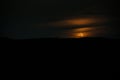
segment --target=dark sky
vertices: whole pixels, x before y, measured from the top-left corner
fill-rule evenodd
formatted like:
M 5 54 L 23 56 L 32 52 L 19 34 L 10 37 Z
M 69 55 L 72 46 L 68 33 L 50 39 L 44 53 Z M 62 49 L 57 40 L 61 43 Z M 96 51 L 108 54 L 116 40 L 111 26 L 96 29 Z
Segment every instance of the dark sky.
M 53 22 L 58 20 L 62 20 L 65 18 L 63 17 L 79 16 L 84 14 L 88 14 L 95 15 L 93 14 L 102 15 L 106 15 L 108 16 L 112 14 L 112 10 L 114 10 L 115 9 L 111 8 L 113 6 L 112 3 L 113 0 L 103 0 L 105 1 L 99 0 L 2 0 L 2 15 L 0 16 L 1 18 L 1 24 L 0 31 L 2 36 L 12 37 L 17 38 L 33 38 L 46 37 L 50 37 L 54 35 L 61 30 L 57 28 L 43 27 L 42 24 L 46 24 L 49 22 Z M 39 26 L 35 25 L 37 24 L 41 24 Z

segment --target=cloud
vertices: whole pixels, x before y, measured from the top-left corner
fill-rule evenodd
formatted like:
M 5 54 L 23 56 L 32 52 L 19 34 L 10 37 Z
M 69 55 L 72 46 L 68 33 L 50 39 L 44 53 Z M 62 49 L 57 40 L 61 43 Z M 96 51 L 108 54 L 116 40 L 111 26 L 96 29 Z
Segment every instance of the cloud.
M 108 21 L 107 18 L 99 16 L 90 16 L 88 17 L 79 17 L 73 18 L 69 19 L 71 18 L 67 19 L 58 21 L 51 23 L 48 24 L 50 25 L 59 27 L 72 26 L 81 26 L 90 25 L 94 24 L 92 25 L 96 24 L 100 24 L 99 25 L 104 23 Z

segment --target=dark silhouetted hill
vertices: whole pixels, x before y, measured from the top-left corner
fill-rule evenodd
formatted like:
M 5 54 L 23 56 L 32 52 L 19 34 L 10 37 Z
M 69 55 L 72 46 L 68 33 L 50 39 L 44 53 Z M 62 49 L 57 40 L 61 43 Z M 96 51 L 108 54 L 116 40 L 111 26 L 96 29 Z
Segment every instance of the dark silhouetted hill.
M 97 45 L 109 45 L 113 44 L 116 45 L 114 44 L 118 45 L 120 42 L 119 43 L 120 39 L 105 38 L 96 37 L 90 38 L 76 38 L 78 39 L 72 38 L 41 38 L 37 39 L 39 38 L 35 39 L 13 39 L 2 37 L 0 39 L 1 43 L 11 43 L 9 42 L 15 43 L 17 43 L 20 44 L 18 43 L 25 44 L 23 43 L 28 44 L 47 44 L 51 46 L 54 45 L 58 45 L 56 44 L 61 45 L 65 46 L 64 45 L 64 44 L 68 45 L 77 44 L 75 45 L 79 44 L 83 44 L 84 46 L 84 44 L 89 46 L 90 45 L 94 44 Z

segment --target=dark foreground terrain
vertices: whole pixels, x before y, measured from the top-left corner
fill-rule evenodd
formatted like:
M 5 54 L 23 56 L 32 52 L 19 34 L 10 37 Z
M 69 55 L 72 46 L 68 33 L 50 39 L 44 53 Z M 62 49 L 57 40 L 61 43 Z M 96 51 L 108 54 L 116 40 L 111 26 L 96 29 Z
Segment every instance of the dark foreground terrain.
M 71 59 L 76 59 L 80 58 L 80 60 L 83 54 L 85 59 L 89 59 L 91 61 L 87 61 L 82 59 L 82 61 L 90 62 L 90 65 L 86 67 L 93 66 L 93 64 L 91 63 L 94 63 L 94 65 L 98 64 L 98 65 L 94 67 L 99 67 L 97 70 L 103 71 L 104 74 L 104 76 L 113 80 L 119 80 L 119 75 L 115 72 L 119 72 L 119 61 L 120 43 L 120 39 L 116 39 L 100 38 L 90 38 L 72 39 L 73 38 L 66 39 L 50 38 L 32 39 L 25 39 L 19 40 L 4 38 L 0 38 L 1 53 L 4 54 L 10 58 L 9 56 L 13 56 L 17 58 L 17 57 L 21 56 L 23 57 L 32 59 L 32 55 L 33 56 L 40 58 L 41 58 L 41 55 L 45 55 L 45 59 L 48 58 L 48 59 L 50 58 L 51 60 L 51 56 L 55 58 L 57 58 L 53 60 L 55 61 L 59 56 L 61 61 L 62 57 L 68 58 L 69 57 Z M 105 75 L 111 74 L 112 72 L 112 76 L 107 76 Z M 108 73 L 104 73 L 106 70 L 107 72 Z M 85 64 L 87 63 L 82 62 Z M 12 53 L 15 52 L 15 54 Z M 29 57 L 30 55 L 31 57 Z M 20 59 L 22 59 L 21 57 Z M 77 62 L 79 62 L 78 60 Z M 93 62 L 91 62 L 92 60 Z M 37 56 L 38 55 L 40 56 Z M 74 56 L 76 57 L 73 57 Z
M 3 38 L 4 37 L 0 38 L 0 43 L 3 44 L 4 43 L 5 44 L 9 43 L 7 44 L 16 44 L 31 45 L 32 47 L 32 43 L 34 45 L 40 45 L 48 47 L 45 45 L 52 46 L 56 46 L 54 45 L 58 46 L 62 46 L 75 45 L 77 46 L 78 44 L 79 46 L 82 45 L 91 46 L 95 45 L 99 45 L 100 46 L 98 47 L 105 46 L 113 47 L 113 45 L 119 47 L 120 41 L 119 37 L 118 39 L 114 38 L 116 39 L 112 38 L 108 38 L 96 37 L 92 37 L 80 38 L 74 39 L 76 38 L 39 38 L 35 39 L 37 38 L 33 39 L 15 39 Z M 74 46 L 70 46 L 72 47 Z

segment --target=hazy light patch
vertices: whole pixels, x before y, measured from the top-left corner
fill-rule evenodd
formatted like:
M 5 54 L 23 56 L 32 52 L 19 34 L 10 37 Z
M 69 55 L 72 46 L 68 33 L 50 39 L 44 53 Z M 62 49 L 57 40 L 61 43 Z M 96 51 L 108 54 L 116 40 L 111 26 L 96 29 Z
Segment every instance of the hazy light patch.
M 69 38 L 79 38 L 90 37 L 103 36 L 103 34 L 106 34 L 106 30 L 105 27 L 99 26 L 100 27 L 94 26 L 96 27 L 88 27 L 80 28 L 72 29 L 67 31 L 62 34 L 62 37 Z M 63 34 L 64 34 L 64 35 L 63 36 Z
M 58 27 L 61 26 L 65 26 L 63 27 L 68 26 L 81 26 L 95 24 L 99 24 L 104 23 L 108 20 L 106 18 L 102 17 L 80 17 L 82 18 L 78 18 L 66 19 L 64 20 L 51 23 L 50 24 L 50 25 Z
M 95 22 L 94 19 L 88 18 L 84 18 L 82 19 L 78 19 L 66 20 L 65 23 L 69 25 L 85 25 L 90 24 Z
M 75 38 L 81 38 L 86 37 L 90 37 L 94 35 L 94 32 L 92 32 L 96 29 L 94 28 L 91 27 L 87 28 L 81 28 L 73 29 L 70 34 L 70 37 Z

